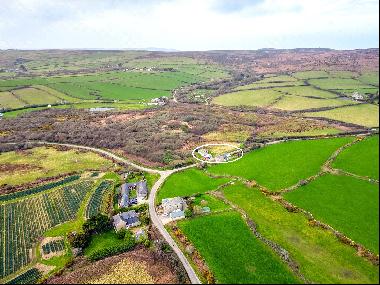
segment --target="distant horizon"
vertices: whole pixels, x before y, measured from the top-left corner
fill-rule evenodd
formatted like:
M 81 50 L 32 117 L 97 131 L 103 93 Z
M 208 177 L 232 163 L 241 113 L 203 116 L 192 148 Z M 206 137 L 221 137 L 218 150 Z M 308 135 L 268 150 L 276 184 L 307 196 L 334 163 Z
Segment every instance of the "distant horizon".
M 178 52 L 203 52 L 224 51 L 228 52 L 229 51 L 250 51 L 273 50 L 324 50 L 343 51 L 366 50 L 379 50 L 379 47 L 351 48 L 353 49 L 341 49 L 325 47 L 306 47 L 284 48 L 276 48 L 264 47 L 266 48 L 248 49 L 221 49 L 199 50 L 179 50 L 167 48 L 44 48 L 34 49 L 14 48 L 0 49 L 0 51 L 55 51 L 53 50 L 62 51 L 122 51 L 138 51 L 161 52 L 173 53 Z
M 3 0 L 0 12 L 0 49 L 36 50 L 49 49 L 107 49 L 124 49 L 138 47 L 169 47 L 174 50 L 183 51 L 236 50 L 256 50 L 262 47 L 272 47 L 278 49 L 293 49 L 301 46 L 313 48 L 326 47 L 337 50 L 363 49 L 379 46 L 379 0 L 373 0 L 317 0 L 313 1 L 295 0 L 157 0 L 134 1 L 130 0 L 118 1 L 86 0 Z

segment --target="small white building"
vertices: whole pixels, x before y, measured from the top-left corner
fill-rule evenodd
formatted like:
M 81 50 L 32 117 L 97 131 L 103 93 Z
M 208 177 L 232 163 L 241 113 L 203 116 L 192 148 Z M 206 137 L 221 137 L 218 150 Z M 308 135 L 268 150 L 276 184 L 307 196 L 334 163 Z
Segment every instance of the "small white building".
M 364 98 L 364 96 L 358 92 L 355 92 L 352 94 L 352 98 L 355 100 L 363 100 Z
M 198 149 L 198 153 L 205 159 L 208 160 L 212 159 L 212 156 L 209 152 L 208 154 L 208 151 L 202 148 L 200 149 Z
M 171 198 L 163 199 L 162 201 L 162 205 L 163 211 L 165 216 L 170 216 L 170 214 L 176 211 L 185 211 L 186 207 L 186 203 L 184 199 L 180 197 L 174 197 L 176 198 Z

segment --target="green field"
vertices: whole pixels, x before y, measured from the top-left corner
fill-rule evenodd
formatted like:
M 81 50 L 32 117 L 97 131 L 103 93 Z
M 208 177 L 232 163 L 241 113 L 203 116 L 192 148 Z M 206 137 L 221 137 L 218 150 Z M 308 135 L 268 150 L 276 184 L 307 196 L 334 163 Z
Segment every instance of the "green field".
M 343 150 L 334 161 L 332 166 L 335 168 L 341 169 L 345 171 L 359 175 L 364 176 L 370 177 L 379 180 L 379 135 L 367 138 L 360 142 L 355 144 L 347 149 Z
M 316 219 L 326 223 L 355 241 L 360 243 L 375 253 L 379 253 L 379 186 L 374 184 L 348 176 L 341 176 L 325 175 L 307 185 L 285 194 L 285 198 L 292 203 L 312 213 Z
M 317 283 L 321 284 L 332 283 L 352 283 L 356 284 L 371 283 L 378 283 L 379 279 L 379 268 L 373 265 L 363 258 L 357 255 L 356 250 L 338 241 L 334 235 L 328 231 L 315 227 L 310 226 L 306 217 L 301 213 L 290 213 L 283 206 L 267 197 L 256 189 L 248 188 L 240 184 L 226 187 L 223 191 L 228 200 L 241 207 L 258 226 L 258 230 L 263 236 L 280 245 L 289 252 L 291 256 L 299 266 L 300 271 L 310 283 Z
M 275 90 L 279 91 L 286 94 L 292 95 L 296 95 L 306 97 L 314 97 L 326 99 L 332 99 L 337 98 L 337 95 L 328 91 L 317 89 L 311 86 L 296 86 L 294 87 L 290 87 L 276 88 Z
M 10 92 L 4 91 L 6 92 L 0 92 L 0 109 L 6 109 L 11 108 L 11 109 L 15 108 L 19 108 L 24 106 L 26 104 L 17 98 Z
M 264 133 L 260 136 L 263 137 L 279 138 L 288 137 L 292 137 L 313 136 L 321 136 L 338 134 L 342 132 L 343 131 L 336 128 L 324 128 L 322 129 L 313 129 L 306 131 L 294 132 L 288 131 L 290 132 L 276 132 Z
M 376 85 L 374 86 L 379 86 L 379 72 L 366 72 L 362 74 L 358 77 L 358 81 L 359 80 L 367 84 Z
M 201 171 L 196 169 L 189 169 L 184 171 L 176 173 L 172 175 L 167 179 L 162 187 L 158 193 L 157 198 L 158 202 L 165 198 L 170 198 L 179 196 L 181 197 L 190 196 L 199 193 L 204 193 L 208 191 L 215 190 L 218 186 L 224 184 L 230 180 L 226 178 L 217 179 L 213 179 L 209 177 Z
M 145 104 L 130 102 L 126 101 L 114 103 L 112 102 L 88 102 L 84 101 L 83 103 L 77 103 L 69 104 L 57 105 L 50 107 L 53 109 L 79 109 L 88 110 L 92 108 L 110 108 L 115 109 L 109 111 L 128 110 L 137 110 L 151 108 L 153 107 Z M 27 108 L 18 110 L 10 111 L 4 113 L 4 118 L 13 118 L 29 112 L 31 112 L 48 109 L 49 108 L 43 107 L 36 107 L 32 108 Z
M 199 251 L 214 274 L 218 283 L 229 284 L 249 283 L 260 284 L 270 284 L 299 283 L 290 271 L 274 253 L 260 241 L 256 239 L 238 213 L 230 212 L 220 214 L 201 217 L 179 222 L 178 226 L 186 235 Z
M 240 91 L 243 90 L 256 89 L 269 88 L 280 87 L 299 86 L 305 85 L 304 82 L 300 81 L 279 82 L 273 82 L 273 79 L 272 82 L 266 82 L 268 81 L 262 82 L 264 81 L 258 81 L 254 83 L 238 87 L 234 90 Z
M 358 104 L 355 102 L 350 100 L 334 99 L 320 99 L 304 97 L 291 95 L 287 95 L 270 107 L 290 111 L 294 111 L 312 109 L 316 109 L 326 107 L 333 107 L 342 106 L 350 104 Z
M 352 78 L 356 78 L 359 74 L 357 72 L 347 71 L 330 71 L 328 72 L 330 77 L 339 78 L 348 78 L 348 79 Z
M 46 92 L 46 91 L 33 88 L 24 88 L 22 89 L 14 90 L 13 92 L 15 96 L 16 96 L 22 101 L 26 103 L 25 105 L 33 105 L 52 104 L 57 103 L 61 101 L 62 100 L 58 98 Z
M 261 90 L 254 90 L 240 91 L 227 94 L 224 94 L 213 99 L 213 103 L 215 104 L 227 106 L 239 106 L 243 105 L 250 106 L 266 107 L 272 103 L 282 95 L 280 92 L 270 89 L 263 89 Z
M 61 100 L 72 102 L 78 102 L 78 99 L 83 100 L 140 100 L 144 101 L 163 96 L 171 97 L 171 90 L 197 82 L 204 82 L 222 78 L 229 78 L 229 74 L 219 66 L 215 64 L 206 63 L 189 58 L 168 58 L 160 60 L 154 59 L 150 60 L 140 59 L 128 62 L 128 68 L 124 70 L 101 72 L 90 72 L 86 74 L 45 76 L 20 78 L 4 80 L 0 80 L 0 90 L 7 90 L 14 89 L 20 96 L 24 106 L 30 104 L 51 104 Z M 16 102 L 9 102 L 9 98 L 5 98 L 7 94 L 0 97 L 0 107 L 4 105 L 8 108 L 20 107 Z M 78 68 L 72 68 L 64 64 L 65 70 L 78 70 Z M 123 55 L 127 58 L 134 58 L 126 53 Z M 109 62 L 101 62 L 97 63 L 109 65 Z M 43 68 L 41 71 L 46 72 L 51 70 Z M 120 56 L 116 56 L 114 60 L 120 60 Z M 86 62 L 90 66 L 96 63 Z M 24 87 L 23 91 L 19 91 L 20 87 Z M 36 90 L 33 86 L 38 87 L 37 92 Z M 36 67 L 39 71 L 41 66 Z M 173 70 L 166 70 L 171 67 Z M 3 101 L 1 97 L 5 97 Z
M 366 84 L 354 79 L 348 78 L 338 78 L 328 77 L 330 78 L 322 79 L 314 79 L 308 80 L 309 83 L 322 89 L 332 90 L 345 89 L 369 88 L 371 88 L 371 85 Z
M 67 173 L 84 171 L 85 170 L 92 170 L 107 169 L 113 166 L 112 162 L 98 155 L 91 152 L 79 152 L 75 150 L 59 151 L 53 148 L 39 147 L 30 150 L 19 152 L 8 152 L 0 154 L 0 166 L 2 166 L 2 170 L 0 173 L 0 185 L 18 185 L 32 182 L 38 179 L 52 177 Z M 7 169 L 13 169 L 8 172 Z
M 218 199 L 211 195 L 205 194 L 201 194 L 197 196 L 196 196 L 194 201 L 193 204 L 202 207 L 209 207 L 212 212 L 225 210 L 229 208 L 229 206 L 222 201 Z
M 236 162 L 232 163 L 215 165 L 208 168 L 208 171 L 214 174 L 222 175 L 239 176 L 249 180 L 255 180 L 261 185 L 266 187 L 272 191 L 277 191 L 295 184 L 299 181 L 307 178 L 318 173 L 322 165 L 332 154 L 337 149 L 353 140 L 353 138 L 345 137 L 347 138 L 340 138 L 313 140 L 293 141 L 271 145 L 252 151 Z
M 308 117 L 321 117 L 335 120 L 354 124 L 367 127 L 379 127 L 379 106 L 370 104 L 359 104 L 355 106 L 342 107 L 330 110 L 325 111 L 305 113 L 304 115 Z
M 297 72 L 293 74 L 293 76 L 299 79 L 303 79 L 303 80 L 307 79 L 316 78 L 325 78 L 329 77 L 329 74 L 325 71 L 304 71 L 302 72 Z
M 100 250 L 102 250 L 108 248 L 112 248 L 118 245 L 123 242 L 123 241 L 118 238 L 115 231 L 113 230 L 100 234 L 97 234 L 92 237 L 90 242 L 88 246 L 85 248 L 84 253 L 85 256 L 89 256 L 94 253 Z

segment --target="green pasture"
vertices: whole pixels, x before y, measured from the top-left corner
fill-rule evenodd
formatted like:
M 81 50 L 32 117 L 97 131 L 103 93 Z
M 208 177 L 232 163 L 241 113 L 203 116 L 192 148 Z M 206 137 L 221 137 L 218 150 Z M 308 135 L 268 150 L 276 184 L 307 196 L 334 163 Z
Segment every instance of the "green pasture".
M 252 151 L 244 155 L 243 158 L 233 163 L 214 165 L 208 168 L 209 172 L 216 175 L 238 176 L 250 180 L 255 180 L 261 185 L 266 187 L 272 191 L 278 191 L 282 189 L 293 185 L 300 181 L 318 173 L 323 164 L 337 149 L 353 140 L 350 136 L 341 138 L 323 139 L 312 140 L 292 141 L 271 145 L 258 149 Z
M 379 189 L 378 185 L 374 184 L 348 176 L 342 176 L 324 175 L 307 185 L 285 194 L 284 197 L 293 204 L 306 210 L 312 213 L 315 218 L 330 225 L 350 238 L 376 253 L 379 253 Z
M 317 109 L 327 107 L 335 107 L 347 105 L 352 104 L 357 104 L 357 102 L 351 100 L 335 99 L 321 99 L 305 97 L 290 95 L 286 95 L 274 104 L 271 107 L 288 111 L 296 111 L 312 109 Z
M 332 166 L 339 169 L 362 176 L 365 176 L 379 180 L 379 136 L 377 135 L 366 138 L 362 141 L 357 143 L 342 151 L 334 161 Z
M 303 114 L 308 117 L 321 117 L 358 125 L 368 127 L 379 127 L 379 106 L 370 104 L 359 104 L 354 106 L 346 106 L 330 110 L 317 112 L 311 112 Z
M 276 283 L 280 284 L 299 283 L 299 282 L 282 261 L 265 245 L 255 237 L 242 219 L 238 213 L 232 212 L 224 213 L 206 216 L 178 222 L 178 226 L 195 246 L 214 274 L 218 283 L 227 284 L 272 284 Z
M 225 106 L 249 106 L 266 107 L 272 103 L 282 95 L 280 92 L 270 89 L 264 89 L 260 90 L 252 90 L 240 91 L 221 95 L 213 99 L 212 103 Z
M 87 170 L 109 169 L 113 165 L 111 161 L 107 160 L 96 154 L 91 152 L 80 152 L 76 150 L 60 151 L 53 148 L 42 147 L 38 147 L 30 150 L 19 152 L 6 152 L 0 154 L 0 165 L 4 167 L 0 174 L 0 185 L 18 185 L 32 182 L 41 178 L 46 178 L 73 172 L 79 172 Z M 12 171 L 8 171 L 5 169 L 13 169 Z
M 242 208 L 257 225 L 258 231 L 266 238 L 278 244 L 288 251 L 293 260 L 298 264 L 300 271 L 310 283 L 317 283 L 321 284 L 332 283 L 350 284 L 379 283 L 379 267 L 373 265 L 362 257 L 358 256 L 355 249 L 342 243 L 330 232 L 320 228 L 310 226 L 307 219 L 303 213 L 291 213 L 278 203 L 267 197 L 258 190 L 254 188 L 248 188 L 241 184 L 237 184 L 225 188 L 223 191 L 227 199 Z
M 162 187 L 159 191 L 157 195 L 157 199 L 161 204 L 161 200 L 165 198 L 171 198 L 179 196 L 181 197 L 190 196 L 195 194 L 199 194 L 204 193 L 208 191 L 215 190 L 219 186 L 228 182 L 230 180 L 226 178 L 213 179 L 206 175 L 203 171 L 196 169 L 189 169 L 176 173 L 172 174 L 165 182 Z

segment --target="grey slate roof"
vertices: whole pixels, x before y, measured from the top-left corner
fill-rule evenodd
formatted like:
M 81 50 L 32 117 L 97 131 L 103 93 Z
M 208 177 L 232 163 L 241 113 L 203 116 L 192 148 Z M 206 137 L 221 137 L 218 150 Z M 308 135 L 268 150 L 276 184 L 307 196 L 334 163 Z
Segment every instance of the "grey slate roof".
M 137 196 L 143 198 L 147 196 L 148 192 L 147 186 L 147 182 L 145 181 L 141 181 L 137 183 Z

